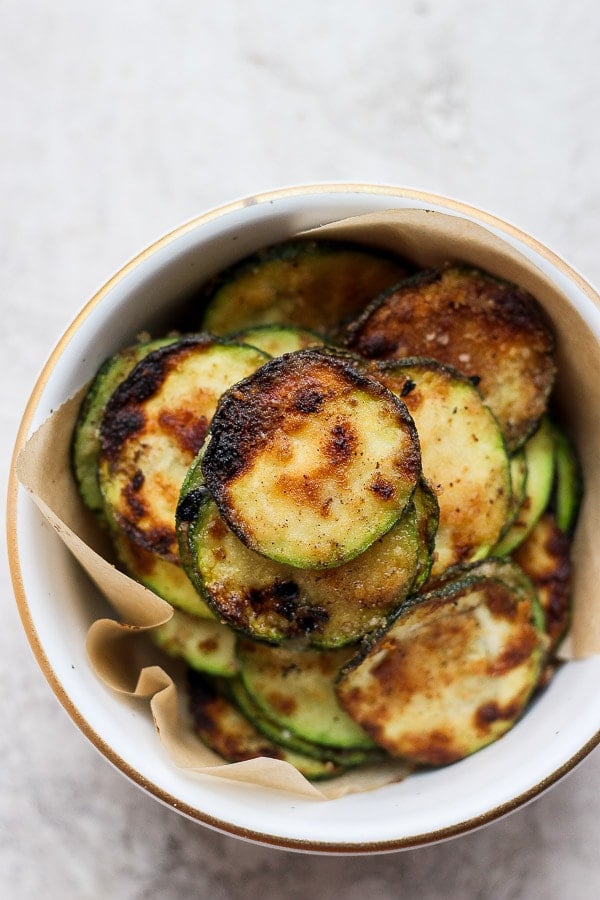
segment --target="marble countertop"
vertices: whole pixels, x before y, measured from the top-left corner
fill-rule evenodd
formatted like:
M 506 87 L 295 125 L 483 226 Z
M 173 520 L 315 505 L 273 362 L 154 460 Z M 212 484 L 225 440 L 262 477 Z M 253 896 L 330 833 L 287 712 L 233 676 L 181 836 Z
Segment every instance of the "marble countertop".
M 597 49 L 600 39 L 600 13 L 594 0 L 537 3 L 533 0 L 416 0 L 408 3 L 307 0 L 296 8 L 270 0 L 254 3 L 135 0 L 100 4 L 25 2 L 0 4 L 2 123 L 0 146 L 2 354 L 10 369 L 0 381 L 0 448 L 6 474 L 20 414 L 42 363 L 77 310 L 121 264 L 158 236 L 209 207 L 271 187 L 333 180 L 395 184 L 442 193 L 484 208 L 522 227 L 564 256 L 594 284 L 600 283 L 597 229 L 600 222 L 600 91 Z M 243 843 L 185 820 L 132 786 L 90 746 L 58 704 L 32 657 L 17 615 L 4 555 L 1 570 L 4 625 L 0 632 L 0 675 L 4 713 L 0 741 L 0 895 L 12 898 L 222 898 L 458 898 L 596 898 L 600 887 L 600 753 L 594 752 L 567 779 L 529 806 L 478 832 L 429 848 L 373 858 L 307 857 Z

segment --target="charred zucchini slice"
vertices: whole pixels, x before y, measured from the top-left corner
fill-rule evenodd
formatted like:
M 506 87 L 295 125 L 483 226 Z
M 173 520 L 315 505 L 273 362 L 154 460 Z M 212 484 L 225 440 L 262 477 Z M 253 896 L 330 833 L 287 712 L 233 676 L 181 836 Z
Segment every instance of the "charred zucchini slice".
M 152 630 L 150 635 L 154 643 L 170 656 L 182 659 L 193 669 L 222 677 L 233 677 L 238 669 L 235 648 L 235 635 L 230 629 L 218 622 L 199 618 L 176 610 L 171 619 L 166 623 Z
M 214 615 L 190 580 L 180 562 L 176 563 L 164 559 L 133 542 L 123 533 L 116 529 L 111 532 L 114 546 L 121 564 L 128 575 L 151 590 L 174 607 L 195 616 L 205 619 L 215 619 Z
M 409 359 L 377 364 L 372 370 L 373 375 L 404 401 L 415 423 L 421 446 L 423 474 L 437 497 L 439 505 L 439 523 L 435 540 L 435 561 L 432 568 L 433 576 L 460 562 L 474 561 L 487 555 L 498 540 L 508 516 L 511 494 L 509 463 L 501 432 L 495 419 L 471 382 L 451 367 L 427 359 Z
M 380 761 L 384 754 L 376 749 L 340 748 L 331 747 L 306 740 L 294 734 L 290 730 L 271 719 L 265 713 L 252 698 L 246 689 L 241 679 L 237 677 L 230 681 L 230 690 L 233 701 L 243 714 L 254 726 L 259 732 L 272 740 L 277 744 L 288 749 L 313 758 L 331 762 L 346 769 L 370 762 Z
M 254 346 L 272 357 L 277 357 L 289 352 L 293 352 L 313 346 L 320 346 L 324 343 L 322 337 L 309 330 L 274 324 L 272 325 L 257 326 L 237 333 L 233 337 L 236 341 Z
M 498 556 L 509 554 L 528 536 L 550 501 L 555 469 L 555 432 L 548 418 L 544 416 L 537 431 L 527 442 L 523 450 L 527 469 L 524 498 L 511 525 L 494 549 L 494 554 Z
M 417 433 L 405 406 L 377 381 L 359 373 L 347 360 L 309 349 L 274 359 L 222 397 L 212 423 L 202 466 L 205 482 L 227 524 L 248 547 L 272 559 L 300 568 L 318 569 L 337 566 L 363 552 L 398 521 L 410 499 L 420 475 L 420 457 Z
M 555 375 L 553 334 L 542 309 L 533 297 L 514 285 L 495 279 L 481 271 L 463 266 L 452 266 L 444 269 L 424 272 L 386 292 L 348 328 L 347 345 L 368 358 L 385 359 L 419 356 L 431 357 L 453 366 L 464 374 L 477 380 L 480 392 L 498 420 L 510 451 L 516 449 L 531 435 L 545 410 Z
M 553 515 L 548 512 L 542 515 L 526 539 L 514 552 L 513 557 L 536 587 L 545 622 L 545 627 L 550 639 L 550 652 L 554 651 L 566 633 L 570 621 L 571 609 L 570 576 L 570 540 L 558 526 Z
M 566 434 L 558 427 L 554 426 L 556 472 L 553 497 L 557 526 L 566 534 L 570 534 L 573 530 L 576 522 L 582 495 L 582 477 L 580 465 L 573 446 Z
M 186 478 L 177 512 L 177 523 L 181 556 L 189 576 L 217 616 L 238 630 L 256 638 L 275 643 L 291 638 L 304 637 L 314 646 L 333 647 L 350 643 L 381 627 L 411 589 L 418 566 L 427 567 L 431 525 L 422 518 L 435 516 L 434 498 L 426 498 L 418 517 L 412 501 L 400 521 L 363 553 L 339 567 L 323 570 L 303 570 L 273 561 L 247 548 L 227 526 L 204 485 L 200 454 Z M 419 485 L 414 496 L 418 503 L 421 489 Z
M 98 371 L 91 383 L 83 400 L 75 427 L 71 449 L 72 468 L 83 503 L 101 518 L 104 518 L 104 503 L 98 479 L 98 463 L 100 452 L 100 439 L 99 435 L 100 423 L 107 403 L 115 389 L 127 376 L 139 361 L 152 352 L 175 341 L 175 336 L 152 340 L 143 340 L 122 350 L 105 361 Z
M 214 334 L 225 335 L 235 330 L 267 324 L 278 323 L 317 331 L 323 333 L 343 319 L 354 316 L 384 289 L 406 277 L 413 267 L 405 261 L 375 249 L 343 242 L 293 240 L 266 248 L 238 263 L 217 277 L 207 290 L 207 305 L 203 327 Z
M 248 375 L 265 362 L 266 355 L 251 347 L 218 341 L 206 334 L 183 339 L 146 356 L 119 386 L 109 400 L 100 428 L 99 478 L 108 517 L 114 526 L 121 529 L 134 543 L 172 562 L 178 562 L 175 514 L 180 489 L 188 469 L 204 440 L 220 395 L 230 386 Z
M 331 762 L 308 757 L 280 746 L 260 733 L 228 697 L 219 692 L 213 682 L 191 669 L 189 676 L 189 704 L 195 732 L 203 743 L 229 763 L 264 757 L 283 760 L 290 763 L 308 779 L 317 780 L 333 777 L 343 770 Z
M 264 645 L 242 639 L 238 644 L 238 658 L 241 679 L 250 696 L 269 718 L 303 739 L 326 746 L 369 749 L 374 747 L 373 741 L 340 707 L 334 689 L 334 683 L 342 667 L 352 656 L 354 651 L 346 649 L 324 651 L 305 649 L 298 650 Z
M 337 687 L 338 699 L 347 712 L 389 753 L 423 765 L 442 765 L 452 763 L 482 748 L 508 731 L 523 711 L 540 675 L 546 640 L 534 590 L 525 595 L 498 579 L 473 573 L 467 577 L 428 594 L 419 602 L 406 602 L 387 630 L 362 654 L 358 654 L 342 672 Z

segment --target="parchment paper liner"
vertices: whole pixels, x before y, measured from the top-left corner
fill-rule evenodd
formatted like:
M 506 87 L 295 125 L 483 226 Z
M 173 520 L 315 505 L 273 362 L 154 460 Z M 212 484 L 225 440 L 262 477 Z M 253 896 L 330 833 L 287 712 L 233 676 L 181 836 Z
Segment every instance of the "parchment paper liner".
M 331 799 L 352 792 L 368 790 L 403 778 L 408 770 L 398 762 L 351 771 L 326 783 L 311 784 L 288 763 L 265 758 L 227 765 L 195 738 L 172 677 L 156 664 L 141 665 L 140 659 L 152 654 L 151 641 L 144 640 L 140 654 L 140 635 L 171 618 L 171 606 L 113 566 L 111 547 L 80 502 L 70 469 L 69 446 L 73 426 L 85 388 L 63 404 L 28 441 L 17 461 L 17 475 L 51 525 L 114 608 L 123 622 L 103 618 L 92 624 L 86 640 L 90 664 L 102 681 L 114 691 L 149 699 L 153 718 L 163 746 L 176 765 L 198 774 L 287 791 L 316 799 Z M 556 286 L 537 268 L 511 246 L 470 220 L 426 210 L 392 210 L 348 219 L 308 232 L 317 236 L 352 239 L 401 253 L 425 268 L 453 260 L 468 262 L 523 286 L 541 302 L 553 322 L 557 340 L 558 381 L 554 400 L 560 416 L 576 443 L 585 474 L 586 492 L 573 549 L 574 569 L 573 592 L 575 599 L 572 628 L 560 651 L 562 659 L 578 659 L 600 652 L 600 599 L 594 588 L 600 581 L 600 555 L 595 551 L 600 522 L 596 495 L 600 481 L 599 437 L 600 346 L 578 312 L 572 308 Z

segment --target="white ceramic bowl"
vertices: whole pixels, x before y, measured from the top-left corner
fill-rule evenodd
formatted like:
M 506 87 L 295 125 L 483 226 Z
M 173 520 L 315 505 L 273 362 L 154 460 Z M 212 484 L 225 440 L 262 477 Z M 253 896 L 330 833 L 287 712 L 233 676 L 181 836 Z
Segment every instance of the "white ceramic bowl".
M 328 802 L 316 802 L 271 790 L 194 777 L 172 766 L 157 739 L 146 704 L 123 699 L 109 692 L 90 670 L 84 647 L 87 628 L 106 608 L 54 532 L 41 521 L 40 513 L 12 477 L 9 505 L 9 552 L 16 596 L 24 626 L 40 666 L 59 699 L 83 733 L 123 774 L 161 801 L 193 819 L 227 833 L 273 846 L 323 853 L 373 853 L 418 846 L 463 833 L 495 819 L 536 797 L 582 760 L 600 740 L 600 656 L 566 664 L 524 718 L 502 740 L 451 767 L 416 775 L 398 784 Z M 257 248 L 303 229 L 365 212 L 396 208 L 432 209 L 476 221 L 519 250 L 551 278 L 586 322 L 596 344 L 600 339 L 600 315 L 597 295 L 572 269 L 537 242 L 494 217 L 457 202 L 409 190 L 367 185 L 325 185 L 287 189 L 245 199 L 204 214 L 156 242 L 122 269 L 93 297 L 66 331 L 43 370 L 26 409 L 17 442 L 17 449 L 55 408 L 93 375 L 102 360 L 144 328 L 154 329 L 163 321 L 165 306 L 207 276 Z

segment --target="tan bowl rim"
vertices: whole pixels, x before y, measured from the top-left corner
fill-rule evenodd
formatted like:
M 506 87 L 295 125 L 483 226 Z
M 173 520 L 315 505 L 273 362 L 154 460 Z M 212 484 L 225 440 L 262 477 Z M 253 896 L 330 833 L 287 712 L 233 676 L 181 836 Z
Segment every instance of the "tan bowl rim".
M 583 292 L 600 309 L 600 297 L 590 284 L 555 253 L 516 227 L 493 215 L 468 204 L 436 194 L 402 187 L 363 183 L 324 183 L 293 186 L 256 194 L 215 208 L 186 222 L 149 245 L 113 275 L 83 307 L 60 338 L 47 360 L 34 386 L 21 420 L 16 439 L 9 477 L 7 505 L 7 539 L 9 566 L 19 614 L 34 656 L 52 690 L 73 721 L 98 751 L 127 777 L 158 800 L 195 821 L 232 836 L 283 849 L 334 855 L 382 853 L 423 846 L 461 835 L 481 827 L 517 809 L 543 793 L 579 764 L 600 742 L 600 730 L 573 756 L 549 776 L 516 797 L 478 816 L 452 826 L 406 838 L 372 842 L 336 843 L 285 838 L 243 828 L 218 819 L 184 803 L 145 778 L 116 753 L 89 724 L 66 693 L 47 658 L 30 614 L 22 578 L 18 553 L 17 526 L 18 483 L 15 470 L 16 457 L 26 442 L 37 405 L 56 363 L 73 335 L 90 312 L 119 281 L 158 250 L 190 231 L 214 219 L 247 206 L 310 194 L 346 193 L 350 192 L 392 196 L 440 206 L 488 225 L 525 244 L 554 266 Z

